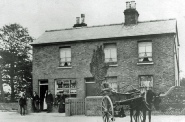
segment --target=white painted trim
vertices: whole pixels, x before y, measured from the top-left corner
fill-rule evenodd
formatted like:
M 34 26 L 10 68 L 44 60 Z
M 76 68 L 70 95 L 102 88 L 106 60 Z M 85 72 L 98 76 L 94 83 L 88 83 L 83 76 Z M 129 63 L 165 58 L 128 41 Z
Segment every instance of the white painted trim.
M 43 85 L 50 85 L 47 83 L 43 84 L 39 84 L 40 86 Z
M 150 62 L 146 63 L 137 63 L 137 65 L 151 65 L 155 63 L 153 62 Z
M 108 66 L 112 67 L 117 67 L 118 65 L 119 64 L 115 64 L 111 65 Z
M 84 82 L 87 83 L 96 83 L 94 82 Z
M 73 67 L 56 67 L 59 69 L 71 69 Z

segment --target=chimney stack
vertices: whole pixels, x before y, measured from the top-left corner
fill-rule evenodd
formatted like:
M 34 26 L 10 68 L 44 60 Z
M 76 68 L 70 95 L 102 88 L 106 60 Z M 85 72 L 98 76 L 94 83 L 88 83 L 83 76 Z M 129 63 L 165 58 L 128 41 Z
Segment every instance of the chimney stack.
M 127 1 L 126 4 L 126 10 L 124 11 L 125 19 L 125 25 L 136 24 L 138 23 L 138 19 L 139 15 L 138 11 L 136 9 L 136 5 L 135 1 Z
M 87 26 L 87 24 L 85 22 L 85 14 L 81 14 L 81 24 L 80 21 L 80 17 L 76 17 L 76 25 L 75 23 L 73 27 L 80 27 Z

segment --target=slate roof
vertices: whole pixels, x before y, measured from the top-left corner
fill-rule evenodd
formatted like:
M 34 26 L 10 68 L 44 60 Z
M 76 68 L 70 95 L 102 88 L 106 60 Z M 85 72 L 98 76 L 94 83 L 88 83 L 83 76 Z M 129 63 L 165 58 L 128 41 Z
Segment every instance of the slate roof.
M 107 38 L 126 37 L 136 36 L 149 35 L 158 34 L 173 33 L 177 33 L 176 30 L 176 20 L 174 19 L 170 19 L 166 20 L 159 20 L 149 21 L 139 22 L 138 24 L 128 25 L 127 26 L 122 23 L 118 24 L 102 25 L 98 26 L 94 26 L 78 28 L 73 28 L 57 30 L 53 30 L 45 31 L 45 33 L 41 35 L 38 39 L 34 41 L 31 45 L 42 44 L 54 43 L 63 42 L 78 41 L 83 40 L 102 39 Z

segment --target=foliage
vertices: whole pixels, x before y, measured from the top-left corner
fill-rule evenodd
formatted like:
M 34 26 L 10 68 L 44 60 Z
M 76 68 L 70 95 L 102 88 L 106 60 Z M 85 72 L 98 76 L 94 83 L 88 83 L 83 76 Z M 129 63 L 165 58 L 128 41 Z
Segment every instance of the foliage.
M 184 103 L 185 101 L 185 87 L 179 86 L 175 86 L 177 87 L 173 87 L 169 93 L 164 96 L 162 96 L 162 101 L 160 107 L 161 112 L 163 112 L 167 114 L 171 114 L 175 113 L 177 114 L 179 112 L 183 112 L 181 111 L 185 109 Z
M 11 89 L 11 101 L 13 101 L 16 93 L 19 92 L 16 90 L 22 90 L 20 87 L 24 88 L 28 82 L 31 82 L 32 80 L 31 69 L 32 71 L 31 54 L 31 46 L 28 44 L 33 41 L 33 39 L 29 34 L 27 28 L 25 28 L 18 24 L 9 24 L 11 25 L 6 25 L 1 28 L 0 31 L 0 46 L 1 44 L 0 56 L 2 61 L 1 65 L 2 69 L 2 76 L 3 82 L 5 82 L 10 85 Z
M 185 78 L 182 78 L 180 84 L 181 86 L 185 86 Z
M 97 95 L 98 95 L 101 89 L 102 80 L 103 82 L 105 79 L 105 77 L 107 73 L 108 68 L 108 64 L 105 63 L 105 55 L 103 49 L 103 47 L 102 46 L 98 46 L 96 50 L 93 51 L 93 53 L 90 65 L 90 71 L 92 75 L 93 76 L 97 86 Z

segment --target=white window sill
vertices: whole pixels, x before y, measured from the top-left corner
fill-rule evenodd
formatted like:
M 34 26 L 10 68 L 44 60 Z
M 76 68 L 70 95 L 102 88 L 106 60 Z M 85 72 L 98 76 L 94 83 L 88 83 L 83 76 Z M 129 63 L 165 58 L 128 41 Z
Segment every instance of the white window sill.
M 137 63 L 137 65 L 153 65 L 155 63 L 153 62 L 141 62 Z
M 69 67 L 56 67 L 59 69 L 71 69 L 73 67 L 71 66 Z
M 117 64 L 111 64 L 108 66 L 113 67 L 117 67 L 119 65 Z
M 96 83 L 94 82 L 84 82 L 87 83 Z

